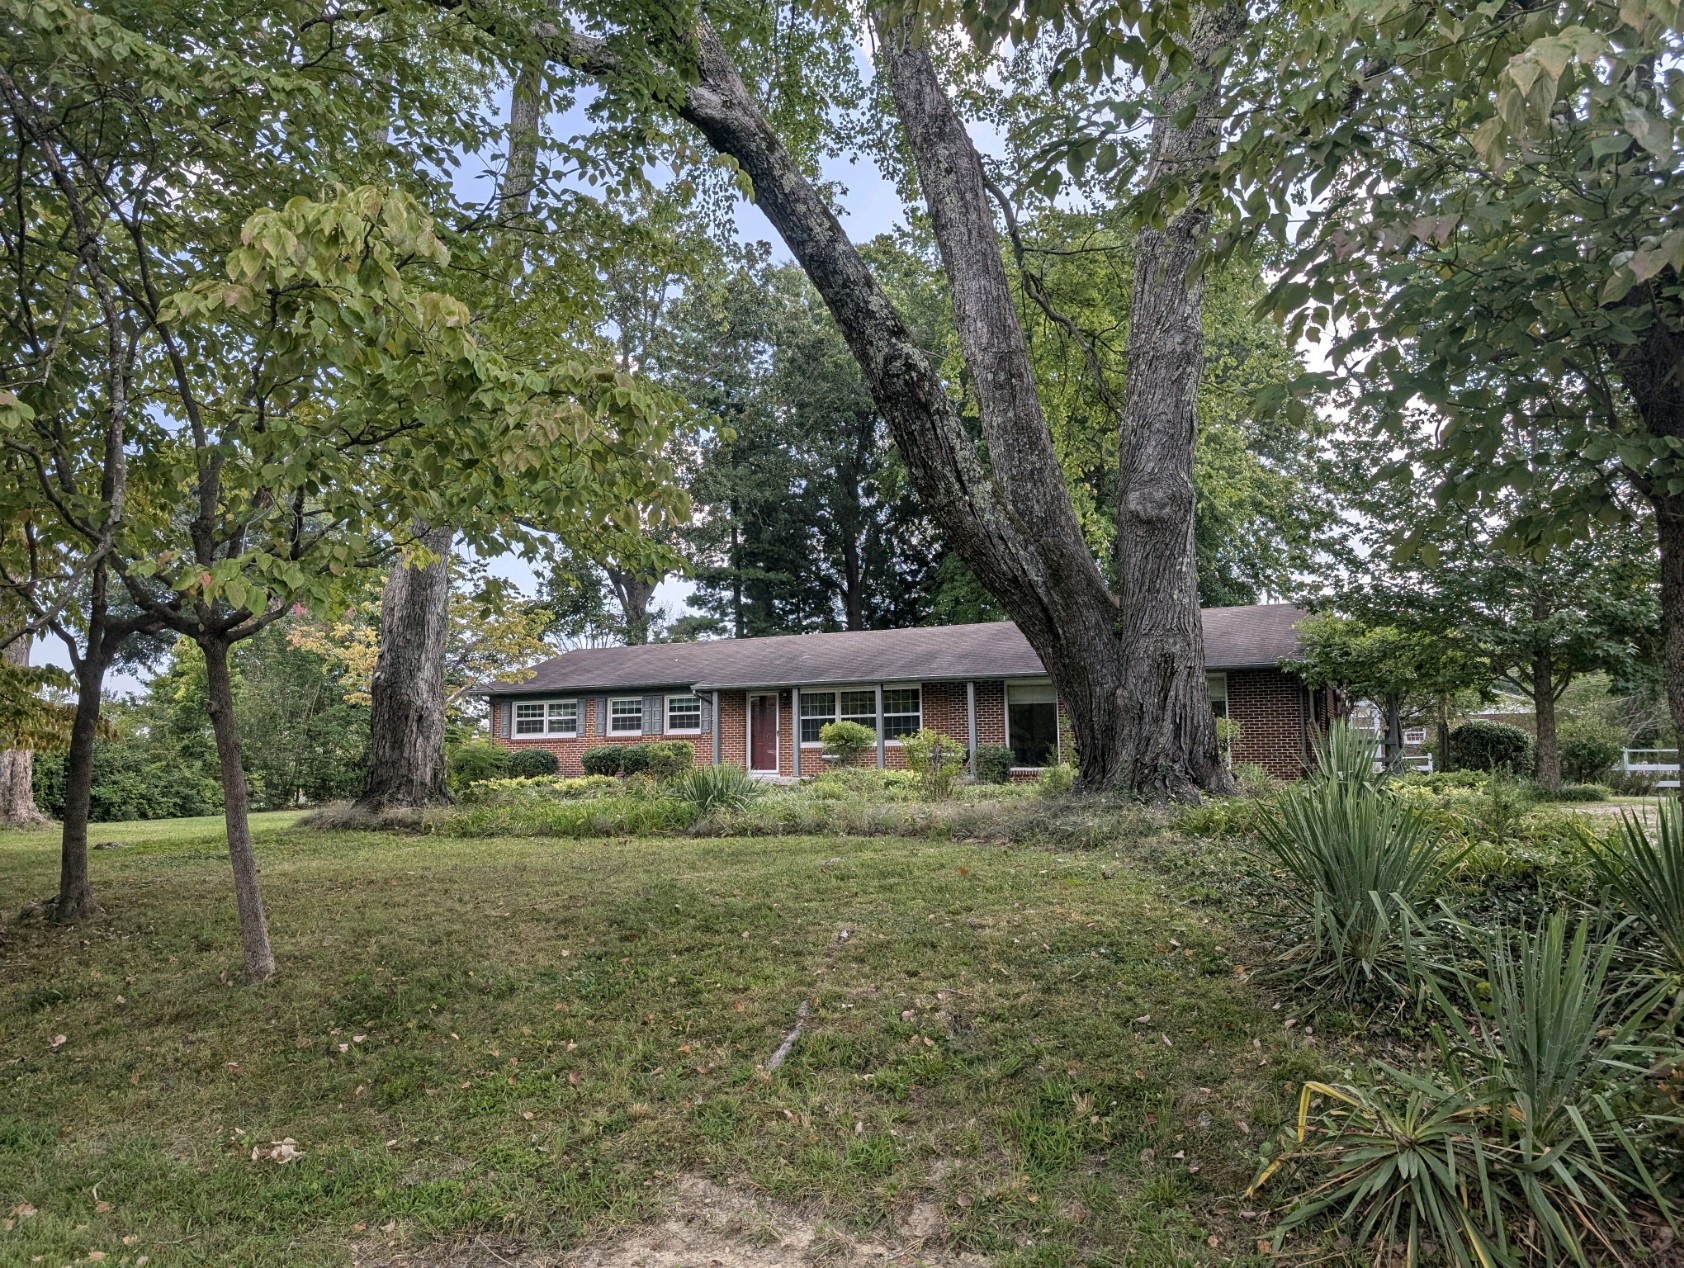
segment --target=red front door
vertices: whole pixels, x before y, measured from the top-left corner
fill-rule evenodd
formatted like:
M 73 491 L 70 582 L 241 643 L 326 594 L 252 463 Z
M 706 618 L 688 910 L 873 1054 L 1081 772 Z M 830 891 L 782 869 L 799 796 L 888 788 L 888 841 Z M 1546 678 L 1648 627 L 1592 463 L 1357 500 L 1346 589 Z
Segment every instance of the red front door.
M 770 695 L 755 695 L 750 699 L 750 770 L 776 772 L 778 768 L 777 743 L 777 697 Z

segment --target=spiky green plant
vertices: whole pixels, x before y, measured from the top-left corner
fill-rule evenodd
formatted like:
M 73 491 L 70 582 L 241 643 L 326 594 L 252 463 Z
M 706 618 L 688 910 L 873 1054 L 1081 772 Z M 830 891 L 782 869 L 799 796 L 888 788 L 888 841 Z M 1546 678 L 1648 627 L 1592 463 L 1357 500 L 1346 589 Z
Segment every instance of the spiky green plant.
M 1359 791 L 1377 791 L 1385 781 L 1386 773 L 1378 767 L 1378 742 L 1366 733 L 1357 730 L 1339 720 L 1312 738 L 1312 765 L 1307 778 L 1312 782 L 1328 782 L 1348 790 Z
M 1639 1194 L 1670 1221 L 1671 1208 L 1642 1161 L 1641 1144 L 1651 1123 L 1629 1107 L 1643 1073 L 1631 1039 L 1656 1000 L 1653 992 L 1635 1001 L 1608 982 L 1617 940 L 1593 938 L 1585 923 L 1569 934 L 1566 917 L 1557 913 L 1532 934 L 1494 933 L 1482 947 L 1489 1009 L 1469 1023 L 1443 994 L 1435 993 L 1451 1037 L 1442 1044 L 1439 1069 L 1420 1077 L 1380 1063 L 1367 1068 L 1352 1085 L 1306 1084 L 1295 1133 L 1286 1136 L 1284 1151 L 1254 1181 L 1254 1192 L 1284 1166 L 1319 1173 L 1277 1229 L 1277 1246 L 1293 1228 L 1329 1216 L 1345 1221 L 1360 1242 L 1401 1249 L 1413 1265 L 1431 1244 L 1462 1268 L 1541 1264 L 1628 1264 L 1643 1252 L 1630 1204 Z
M 1283 797 L 1276 809 L 1259 821 L 1258 837 L 1261 854 L 1277 873 L 1275 889 L 1291 921 L 1281 958 L 1282 966 L 1317 987 L 1347 998 L 1376 993 L 1412 996 L 1424 972 L 1422 937 L 1443 913 L 1433 904 L 1466 849 L 1452 850 L 1415 808 L 1380 791 L 1351 764 L 1349 751 L 1331 756 L 1344 764 L 1327 766 L 1328 776 L 1309 780 Z
M 1642 817 L 1623 811 L 1614 843 L 1607 844 L 1589 840 L 1591 858 L 1601 884 L 1652 938 L 1673 972 L 1684 975 L 1684 810 L 1675 796 L 1656 802 L 1656 831 L 1652 838 Z
M 716 812 L 743 809 L 765 792 L 763 786 L 740 767 L 722 764 L 692 768 L 674 777 L 665 788 L 667 794 L 686 804 L 700 816 Z

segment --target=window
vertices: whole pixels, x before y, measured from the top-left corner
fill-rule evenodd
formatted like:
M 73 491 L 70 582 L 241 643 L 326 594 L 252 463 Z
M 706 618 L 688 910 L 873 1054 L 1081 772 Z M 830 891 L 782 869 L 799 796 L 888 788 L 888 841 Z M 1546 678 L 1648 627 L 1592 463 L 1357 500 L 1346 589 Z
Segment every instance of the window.
M 821 742 L 820 732 L 823 726 L 836 720 L 837 692 L 813 692 L 803 691 L 800 700 L 800 736 L 802 744 L 817 744 Z
M 1048 766 L 1056 761 L 1058 750 L 1058 719 L 1056 690 L 1049 684 L 1008 684 L 1006 695 L 1008 744 L 1012 748 L 1014 766 L 1031 768 Z
M 921 708 L 921 687 L 887 689 L 883 690 L 883 734 L 887 740 L 917 732 L 922 727 Z
M 515 704 L 514 717 L 514 736 L 534 736 L 546 734 L 564 736 L 576 736 L 578 732 L 578 702 L 574 700 L 539 702 L 520 702 Z
M 840 693 L 840 720 L 855 722 L 865 726 L 876 734 L 876 713 L 877 709 L 875 689 L 844 691 Z
M 699 733 L 701 729 L 702 705 L 700 698 L 692 695 L 668 696 L 666 703 L 667 713 L 666 730 L 670 732 L 688 732 Z
M 1219 719 L 1228 717 L 1227 683 L 1226 674 L 1207 674 L 1207 693 L 1214 716 Z
M 1403 729 L 1402 738 L 1404 745 L 1416 746 L 1425 745 L 1427 736 L 1426 729 L 1422 726 Z
M 610 700 L 608 734 L 641 734 L 643 730 L 643 702 L 640 697 Z
M 821 743 L 821 731 L 824 725 L 838 720 L 856 722 L 876 734 L 876 690 L 872 688 L 835 691 L 803 691 L 801 695 L 801 743 L 813 745 Z

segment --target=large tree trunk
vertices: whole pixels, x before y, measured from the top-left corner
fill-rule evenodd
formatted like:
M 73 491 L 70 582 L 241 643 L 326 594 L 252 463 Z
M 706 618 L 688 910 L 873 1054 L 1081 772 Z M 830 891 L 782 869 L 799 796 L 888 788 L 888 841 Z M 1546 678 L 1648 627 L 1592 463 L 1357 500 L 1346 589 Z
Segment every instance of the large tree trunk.
M 1656 302 L 1648 286 L 1633 289 L 1625 303 L 1653 305 L 1658 310 L 1644 340 L 1627 348 L 1619 361 L 1621 374 L 1649 433 L 1676 443 L 1684 442 L 1684 332 L 1669 326 L 1664 318 L 1672 309 Z M 1662 666 L 1668 706 L 1678 743 L 1684 746 L 1684 495 L 1670 490 L 1671 472 L 1663 472 L 1654 477 L 1640 476 L 1634 482 L 1651 503 L 1656 517 L 1661 572 L 1660 603 L 1663 628 Z
M 1128 336 L 1128 370 L 1120 430 L 1116 552 L 1119 625 L 1124 661 L 1117 706 L 1123 719 L 1123 768 L 1135 772 L 1186 767 L 1190 777 L 1205 787 L 1221 786 L 1221 765 L 1211 770 L 1205 748 L 1208 705 L 1194 535 L 1196 398 L 1203 373 L 1202 283 L 1194 266 L 1209 245 L 1209 211 L 1197 202 L 1173 217 L 1165 227 L 1145 226 L 1137 233 Z M 1148 185 L 1160 186 L 1187 178 L 1214 157 L 1221 133 L 1217 109 L 1222 59 L 1241 28 L 1239 8 L 1229 5 L 1197 12 L 1189 44 L 1194 66 L 1183 82 L 1158 92 Z
M 276 966 L 268 932 L 250 831 L 248 792 L 234 707 L 228 644 L 218 638 L 200 642 L 206 665 L 209 711 L 217 750 L 225 808 L 225 822 L 238 911 L 246 978 L 253 983 L 273 976 Z
M 1536 734 L 1534 779 L 1539 786 L 1550 792 L 1559 790 L 1562 780 L 1556 709 L 1557 696 L 1552 656 L 1545 650 L 1535 654 L 1531 673 Z
M 25 748 L 0 750 L 0 828 L 27 828 L 43 825 L 48 821 L 36 805 L 33 794 L 33 752 Z M 19 668 L 28 667 L 31 639 L 29 635 L 21 635 L 7 645 L 3 654 L 6 663 Z
M 373 811 L 394 807 L 415 808 L 450 800 L 445 753 L 445 662 L 448 625 L 449 561 L 453 532 L 448 526 L 428 530 L 419 541 L 435 558 L 420 568 L 400 563 L 389 576 L 382 594 L 378 658 L 371 685 L 370 770 L 358 808 Z
M 78 688 L 76 705 L 65 762 L 65 793 L 61 832 L 61 857 L 59 891 L 52 908 L 55 923 L 68 924 L 98 914 L 100 909 L 92 894 L 88 862 L 88 832 L 93 776 L 92 761 L 99 720 L 104 673 L 108 660 L 103 619 L 90 619 L 86 651 L 75 667 Z
M 1154 797 L 1194 797 L 1201 787 L 1227 787 L 1206 693 L 1181 690 L 1173 704 L 1181 751 L 1135 740 L 1142 728 L 1161 732 L 1160 716 L 1123 715 L 1118 707 L 1125 667 L 1119 613 L 1082 536 L 1035 392 L 976 152 L 945 96 L 926 53 L 898 32 L 885 41 L 889 76 L 937 233 L 992 465 L 985 470 L 941 378 L 836 221 L 762 116 L 711 28 L 703 22 L 697 30 L 697 78 L 677 108 L 715 150 L 734 159 L 752 181 L 757 200 L 836 318 L 874 400 L 890 426 L 921 498 L 955 550 L 1012 616 L 1049 671 L 1072 720 L 1083 787 L 1094 789 L 1123 785 Z M 611 77 L 618 67 L 613 54 L 599 41 L 572 34 L 557 43 L 569 63 L 589 73 Z
M 651 603 L 659 579 L 653 579 L 611 566 L 605 566 L 604 571 L 616 600 L 621 609 L 623 635 L 628 646 L 640 646 L 648 643 L 651 632 Z

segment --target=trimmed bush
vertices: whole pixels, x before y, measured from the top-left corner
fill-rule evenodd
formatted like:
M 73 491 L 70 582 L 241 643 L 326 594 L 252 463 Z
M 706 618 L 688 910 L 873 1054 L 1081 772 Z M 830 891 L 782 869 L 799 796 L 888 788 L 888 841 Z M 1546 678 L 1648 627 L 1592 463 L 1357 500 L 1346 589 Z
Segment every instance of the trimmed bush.
M 951 796 L 963 766 L 964 748 L 949 736 L 932 729 L 924 728 L 901 739 L 908 768 L 917 775 L 924 794 L 934 799 L 944 799 Z
M 637 746 L 644 753 L 643 770 L 655 779 L 669 779 L 695 768 L 695 752 L 693 744 L 687 741 L 659 741 Z
M 820 731 L 820 738 L 826 755 L 842 766 L 849 765 L 859 756 L 876 745 L 876 735 L 872 729 L 862 724 L 850 721 L 838 721 L 825 724 Z
M 628 750 L 625 746 L 615 745 L 603 745 L 586 749 L 581 757 L 582 767 L 588 775 L 612 776 L 624 773 L 624 756 Z
M 645 774 L 649 771 L 651 745 L 638 743 L 621 747 L 620 773 L 628 777 Z
M 1000 745 L 978 745 L 974 755 L 975 775 L 977 782 L 987 784 L 1006 784 L 1010 782 L 1014 759 L 1011 748 Z
M 527 779 L 555 775 L 559 770 L 559 761 L 553 753 L 543 749 L 525 749 L 516 751 L 509 756 L 506 769 L 510 778 Z
M 1532 793 L 1534 800 L 1549 803 L 1590 803 L 1607 801 L 1611 795 L 1610 790 L 1601 784 L 1593 783 L 1568 783 L 1553 791 L 1538 789 Z
M 449 783 L 460 790 L 480 781 L 502 777 L 507 771 L 509 756 L 507 751 L 487 741 L 476 740 L 463 743 L 450 752 L 448 760 Z
M 1531 776 L 1534 767 L 1535 741 L 1529 733 L 1516 726 L 1476 719 L 1464 723 L 1449 734 L 1452 764 L 1459 769 L 1491 771 L 1505 769 L 1517 776 Z
M 1614 734 L 1577 734 L 1563 740 L 1560 747 L 1561 766 L 1564 777 L 1571 782 L 1585 784 L 1597 783 L 1606 777 L 1621 757 L 1622 746 Z

